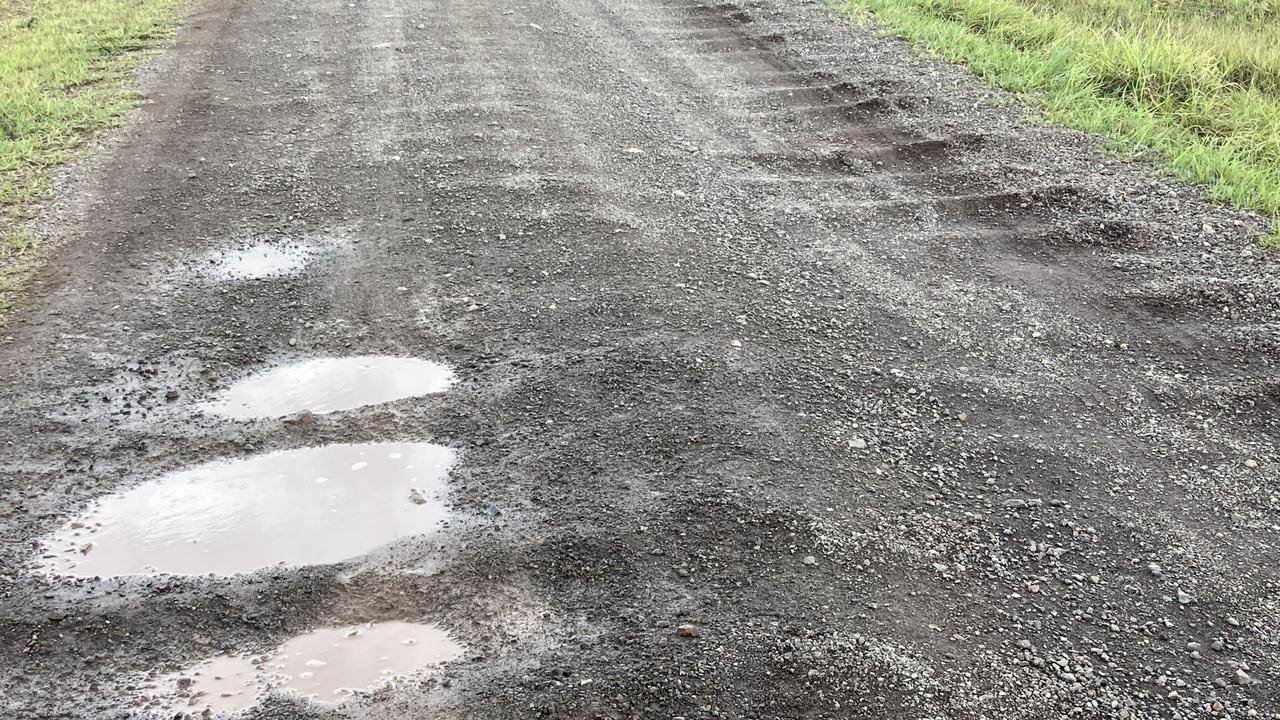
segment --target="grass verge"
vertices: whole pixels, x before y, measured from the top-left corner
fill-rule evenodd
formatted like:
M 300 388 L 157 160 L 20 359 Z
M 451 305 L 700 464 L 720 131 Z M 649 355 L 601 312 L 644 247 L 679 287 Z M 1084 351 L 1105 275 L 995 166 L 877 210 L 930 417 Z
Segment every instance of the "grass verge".
M 1272 218 L 1273 231 L 1267 244 L 1280 245 L 1280 102 L 1280 0 L 917 0 L 838 0 L 845 10 L 856 17 L 872 17 L 891 32 L 924 44 L 948 60 L 964 64 L 978 74 L 1042 107 L 1048 121 L 1110 136 L 1122 147 L 1151 149 L 1182 178 L 1202 184 L 1214 201 L 1262 212 Z
M 138 99 L 130 89 L 128 73 L 155 40 L 167 36 L 173 25 L 176 0 L 0 0 L 0 326 L 19 296 L 21 289 L 39 262 L 41 253 L 37 239 L 22 229 L 34 206 L 48 191 L 51 168 L 67 160 L 96 132 L 115 123 Z

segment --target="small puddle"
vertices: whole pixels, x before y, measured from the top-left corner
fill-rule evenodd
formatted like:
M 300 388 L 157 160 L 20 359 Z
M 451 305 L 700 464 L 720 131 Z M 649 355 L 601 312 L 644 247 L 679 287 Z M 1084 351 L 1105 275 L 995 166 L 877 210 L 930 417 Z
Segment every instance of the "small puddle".
M 444 391 L 453 383 L 454 375 L 448 367 L 438 363 L 418 359 L 383 356 L 361 356 L 342 358 L 318 358 L 258 373 L 236 383 L 214 400 L 201 405 L 202 411 L 241 420 L 286 416 L 306 410 L 318 414 L 327 413 Z
M 270 654 L 251 656 L 221 656 L 162 678 L 158 686 L 163 695 L 179 698 L 188 711 L 232 712 L 250 707 L 268 690 L 282 690 L 299 694 L 324 703 L 338 703 L 356 691 L 372 689 L 388 681 L 454 659 L 465 649 L 435 625 L 398 622 L 390 622 L 345 628 L 321 629 L 295 637 Z
M 210 463 L 162 477 L 106 498 L 46 541 L 41 563 L 51 573 L 81 577 L 171 574 L 182 575 L 235 574 L 281 564 L 289 566 L 333 563 L 354 558 L 398 538 L 429 533 L 439 528 L 446 514 L 442 499 L 445 478 L 456 454 L 449 448 L 428 443 L 377 443 L 327 446 L 277 452 L 241 460 Z
M 296 275 L 308 264 L 316 250 L 304 243 L 284 241 L 264 241 L 230 252 L 217 252 L 206 256 L 210 266 L 205 272 L 216 279 L 231 280 L 260 279 Z

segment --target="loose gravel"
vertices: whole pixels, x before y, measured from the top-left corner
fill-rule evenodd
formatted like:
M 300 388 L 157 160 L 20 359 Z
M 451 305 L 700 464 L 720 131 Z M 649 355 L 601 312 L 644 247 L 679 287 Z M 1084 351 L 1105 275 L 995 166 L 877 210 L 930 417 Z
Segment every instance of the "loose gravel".
M 66 239 L 0 356 L 0 716 L 26 719 L 149 717 L 137 704 L 158 679 L 216 656 L 265 653 L 312 629 L 384 622 L 432 622 L 467 650 L 440 668 L 329 707 L 271 692 L 249 713 L 256 718 L 1244 718 L 1276 715 L 1277 606 L 1277 277 L 1273 256 L 1257 245 L 1262 219 L 1206 205 L 1195 190 L 1100 152 L 1097 138 L 1035 124 L 1017 104 L 962 72 L 831 16 L 822 2 L 763 0 L 704 5 L 692 0 L 228 0 L 199 9 L 145 88 L 149 102 L 108 158 L 67 181 L 83 191 L 48 226 Z M 448 485 L 451 521 L 431 536 L 404 538 L 353 560 L 227 576 L 64 578 L 39 572 L 40 540 L 100 498 L 197 464 L 332 443 L 431 442 L 459 451 Z M 199 409 L 248 374 L 318 357 L 416 356 L 453 367 L 458 381 L 448 391 L 322 414 L 236 421 Z M 255 243 L 303 243 L 338 237 L 293 274 L 194 280 L 191 269 Z

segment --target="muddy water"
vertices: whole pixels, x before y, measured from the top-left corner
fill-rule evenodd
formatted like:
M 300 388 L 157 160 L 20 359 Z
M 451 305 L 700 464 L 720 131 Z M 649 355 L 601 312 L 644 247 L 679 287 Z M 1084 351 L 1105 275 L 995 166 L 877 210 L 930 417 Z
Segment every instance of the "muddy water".
M 214 255 L 209 258 L 211 266 L 206 274 L 216 279 L 229 280 L 257 279 L 295 275 L 305 267 L 315 253 L 314 249 L 304 244 L 293 242 L 263 242 L 231 252 Z
M 438 363 L 418 359 L 382 356 L 361 356 L 341 358 L 319 358 L 262 372 L 238 382 L 214 400 L 201 405 L 204 411 L 235 419 L 247 419 L 285 416 L 305 410 L 320 414 L 443 391 L 453 383 L 453 373 L 449 368 Z
M 175 473 L 107 497 L 46 541 L 41 563 L 47 571 L 80 577 L 167 574 L 236 574 L 275 565 L 327 564 L 350 559 L 401 537 L 429 533 L 438 528 L 445 516 L 442 498 L 444 479 L 455 458 L 452 449 L 425 443 L 379 443 L 329 446 L 278 452 L 238 461 L 212 463 Z
M 457 657 L 464 649 L 445 632 L 432 625 L 393 622 L 352 627 L 318 630 L 293 638 L 271 654 L 256 656 L 225 656 L 213 659 L 162 679 L 159 686 L 162 694 L 181 698 L 181 703 L 190 711 L 230 712 L 251 707 L 269 688 L 293 692 L 327 703 L 339 702 L 355 691 L 373 688 L 384 682 Z

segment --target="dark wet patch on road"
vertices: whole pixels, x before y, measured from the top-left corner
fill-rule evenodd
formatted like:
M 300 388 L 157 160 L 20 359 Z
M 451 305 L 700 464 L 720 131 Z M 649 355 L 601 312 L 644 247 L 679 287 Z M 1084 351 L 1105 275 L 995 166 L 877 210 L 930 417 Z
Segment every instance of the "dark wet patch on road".
M 428 443 L 374 443 L 327 446 L 277 452 L 237 461 L 212 463 L 174 473 L 107 497 L 47 540 L 40 563 L 47 572 L 81 577 L 174 574 L 179 575 L 236 574 L 282 564 L 287 566 L 327 564 L 348 560 L 400 538 L 433 532 L 447 515 L 442 500 L 444 481 L 456 455 L 452 449 Z
M 438 363 L 418 359 L 381 356 L 361 356 L 341 358 L 319 358 L 281 367 L 255 374 L 233 385 L 216 399 L 202 405 L 203 411 L 234 419 L 248 419 L 278 417 L 304 411 L 320 414 L 350 409 L 443 391 L 453 383 L 454 375 L 448 367 Z
M 195 712 L 228 713 L 252 707 L 268 690 L 295 693 L 322 703 L 338 703 L 358 691 L 372 689 L 387 682 L 456 658 L 465 648 L 435 625 L 400 622 L 390 622 L 349 627 L 320 629 L 292 638 L 271 654 L 247 656 L 219 656 L 160 679 L 156 696 L 148 701 L 149 707 L 181 707 Z

